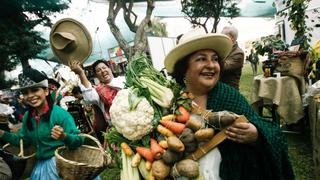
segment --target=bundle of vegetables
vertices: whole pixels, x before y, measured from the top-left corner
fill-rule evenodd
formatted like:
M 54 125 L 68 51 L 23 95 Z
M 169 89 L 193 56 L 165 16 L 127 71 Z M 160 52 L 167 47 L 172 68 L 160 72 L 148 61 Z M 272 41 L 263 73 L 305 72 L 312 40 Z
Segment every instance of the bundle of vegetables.
M 126 89 L 120 90 L 113 101 L 110 111 L 111 121 L 114 127 L 104 134 L 109 146 L 108 149 L 109 151 L 116 161 L 118 165 L 129 162 L 130 158 L 125 159 L 120 153 L 114 150 L 120 148 L 120 144 L 125 142 L 133 148 L 140 147 L 150 147 L 150 135 L 154 134 L 152 131 L 154 127 L 158 124 L 163 112 L 169 111 L 174 100 L 174 94 L 180 92 L 174 81 L 167 80 L 164 75 L 152 67 L 149 60 L 143 54 L 142 56 L 136 57 L 130 60 L 127 66 L 126 77 Z M 128 173 L 132 175 L 136 173 Z
M 176 178 L 181 177 L 185 177 L 189 179 L 201 179 L 200 168 L 197 159 L 206 153 L 198 150 L 212 141 L 215 134 L 217 123 L 222 124 L 224 128 L 234 122 L 229 120 L 236 118 L 234 114 L 227 112 L 221 112 L 217 113 L 202 109 L 194 105 L 192 101 L 193 97 L 191 93 L 181 93 L 175 100 L 171 110 L 172 114 L 167 114 L 162 117 L 154 132 L 149 133 L 148 137 L 149 143 L 146 138 L 143 145 L 138 143 L 134 144 L 137 141 L 119 140 L 117 141 L 125 142 L 121 144 L 122 157 L 122 163 L 121 176 L 125 179 L 139 179 L 135 172 L 137 169 L 143 179 L 164 179 L 168 177 L 172 177 Z M 205 149 L 210 151 L 210 147 Z
M 213 138 L 216 125 L 211 123 L 220 123 L 221 118 L 213 113 L 203 113 L 211 117 L 191 113 L 194 112 L 192 101 L 193 97 L 191 93 L 184 92 L 180 94 L 180 90 L 174 82 L 166 79 L 161 73 L 153 68 L 148 60 L 144 55 L 129 61 L 126 74 L 126 85 L 127 89 L 120 90 L 114 100 L 110 109 L 111 122 L 115 126 L 105 133 L 105 138 L 108 143 L 109 150 L 114 159 L 119 165 L 121 179 L 127 180 L 128 179 L 133 180 L 140 179 L 141 175 L 145 179 L 164 179 L 169 176 L 174 177 L 178 177 L 182 176 L 190 179 L 201 178 L 200 174 L 199 165 L 196 160 L 188 158 L 192 154 L 197 151 L 198 147 L 202 144 L 207 142 Z

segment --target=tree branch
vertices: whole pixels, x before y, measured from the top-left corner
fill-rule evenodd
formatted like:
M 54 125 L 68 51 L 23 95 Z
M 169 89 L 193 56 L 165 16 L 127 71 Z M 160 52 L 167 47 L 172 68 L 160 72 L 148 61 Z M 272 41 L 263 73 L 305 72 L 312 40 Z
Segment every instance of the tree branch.
M 109 25 L 110 30 L 114 36 L 118 43 L 120 47 L 124 52 L 127 58 L 128 58 L 130 50 L 130 47 L 128 43 L 123 36 L 119 29 L 115 23 L 116 16 L 117 16 L 119 11 L 121 7 L 117 1 L 117 4 L 115 0 L 110 0 L 109 3 L 109 12 L 108 16 L 107 21 Z
M 134 42 L 135 46 L 134 48 L 135 54 L 138 54 L 143 52 L 145 47 L 146 47 L 147 41 L 146 42 L 145 28 L 150 21 L 153 9 L 154 9 L 154 0 L 147 0 L 147 6 L 146 15 L 138 27 L 135 38 Z
M 129 28 L 132 32 L 136 32 L 138 28 L 138 26 L 136 24 L 137 16 L 132 10 L 134 1 L 132 0 L 130 0 L 130 2 L 128 6 L 129 7 L 127 7 L 125 2 L 121 1 L 123 2 L 122 8 L 123 6 L 123 13 L 124 19 Z M 134 21 L 132 22 L 131 18 L 131 14 L 134 18 Z

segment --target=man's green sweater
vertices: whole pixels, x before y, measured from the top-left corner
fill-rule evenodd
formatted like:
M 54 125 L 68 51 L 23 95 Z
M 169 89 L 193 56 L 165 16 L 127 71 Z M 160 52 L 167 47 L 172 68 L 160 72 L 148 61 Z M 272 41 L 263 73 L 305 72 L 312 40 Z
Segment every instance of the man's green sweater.
M 83 137 L 77 135 L 81 132 L 77 128 L 74 121 L 73 117 L 66 111 L 60 107 L 54 104 L 51 114 L 50 118 L 50 122 L 45 122 L 42 116 L 39 123 L 37 126 L 35 118 L 31 118 L 33 129 L 34 130 L 28 131 L 26 121 L 29 111 L 25 113 L 22 126 L 17 134 L 8 132 L 5 132 L 1 138 L 11 144 L 18 146 L 21 138 L 24 140 L 24 144 L 29 145 L 33 145 L 36 149 L 36 157 L 39 159 L 46 159 L 51 158 L 54 154 L 55 150 L 59 147 L 65 145 L 73 149 L 78 147 L 83 144 Z M 62 127 L 67 136 L 67 137 L 64 141 L 53 139 L 51 136 L 51 130 L 56 124 Z
M 220 177 L 224 180 L 238 180 L 242 179 L 247 180 L 258 180 L 263 179 L 282 180 L 286 179 L 289 180 L 294 179 L 294 176 L 291 164 L 289 160 L 288 153 L 287 142 L 278 125 L 272 121 L 261 118 L 257 114 L 248 103 L 244 97 L 235 89 L 219 81 L 217 84 L 209 94 L 207 105 L 207 109 L 210 109 L 216 112 L 225 110 L 233 112 L 240 115 L 243 115 L 257 128 L 259 135 L 258 141 L 254 144 L 249 145 L 236 143 L 229 140 L 226 140 L 218 146 L 222 157 L 222 161 L 220 167 Z

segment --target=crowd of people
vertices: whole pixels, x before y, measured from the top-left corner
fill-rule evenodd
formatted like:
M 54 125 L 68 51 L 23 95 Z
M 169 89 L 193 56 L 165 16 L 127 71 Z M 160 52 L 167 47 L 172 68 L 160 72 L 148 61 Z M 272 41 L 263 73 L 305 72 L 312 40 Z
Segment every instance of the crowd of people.
M 202 108 L 217 111 L 229 111 L 246 116 L 249 121 L 248 123 L 236 123 L 226 129 L 227 140 L 205 155 L 199 162 L 201 170 L 205 179 L 294 179 L 294 176 L 288 154 L 287 146 L 283 135 L 279 127 L 274 123 L 259 117 L 246 100 L 239 92 L 239 84 L 245 56 L 243 51 L 239 47 L 237 42 L 238 32 L 236 28 L 232 26 L 224 27 L 221 33 L 206 33 L 200 29 L 195 29 L 182 35 L 176 47 L 172 49 L 165 59 L 164 64 L 168 73 L 181 87 L 194 95 L 194 101 Z M 20 92 L 12 106 L 16 107 L 13 119 L 22 124 L 18 129 L 0 128 L 0 140 L 16 145 L 20 144 L 18 140 L 23 139 L 25 144 L 35 146 L 37 162 L 29 179 L 60 179 L 56 169 L 56 164 L 54 152 L 57 148 L 64 145 L 72 149 L 79 148 L 84 142 L 83 137 L 79 136 L 80 131 L 67 108 L 60 107 L 60 101 L 66 96 L 73 96 L 72 100 L 83 106 L 88 119 L 92 122 L 96 137 L 103 143 L 104 139 L 102 133 L 112 126 L 109 111 L 112 101 L 120 89 L 124 88 L 123 84 L 115 83 L 113 73 L 105 60 L 96 60 L 92 66 L 95 77 L 99 83 L 90 82 L 82 65 L 91 52 L 90 41 L 86 41 L 88 32 L 81 24 L 68 26 L 73 20 L 68 19 L 60 21 L 54 26 L 50 35 L 52 49 L 61 61 L 71 69 L 79 78 L 78 86 L 73 86 L 66 95 L 59 93 L 59 83 L 52 83 L 49 78 L 31 67 L 24 69 L 19 78 L 19 88 L 15 90 Z M 0 158 L 0 179 L 9 179 L 13 176 L 7 167 L 1 168 L 4 163 Z M 74 46 L 83 46 L 87 51 L 75 52 Z M 82 43 L 72 44 L 76 38 L 82 38 Z M 248 59 L 256 60 L 252 51 Z M 73 35 L 80 31 L 81 36 Z

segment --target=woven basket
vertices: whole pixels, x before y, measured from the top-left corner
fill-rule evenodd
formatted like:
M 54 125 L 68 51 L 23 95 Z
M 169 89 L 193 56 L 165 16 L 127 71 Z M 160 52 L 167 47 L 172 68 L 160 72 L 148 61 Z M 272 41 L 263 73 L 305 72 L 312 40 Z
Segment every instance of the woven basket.
M 25 163 L 25 167 L 24 170 L 20 169 L 18 170 L 20 171 L 24 171 L 18 174 L 21 174 L 21 177 L 17 177 L 20 179 L 24 179 L 30 177 L 31 174 L 33 169 L 36 162 L 35 152 L 35 148 L 32 146 L 25 148 L 23 146 L 23 141 L 21 138 L 20 143 L 20 147 L 15 146 L 10 144 L 5 144 L 3 147 L 4 150 L 16 156 L 20 157 L 21 161 L 24 161 L 20 163 Z M 12 165 L 16 167 L 20 166 L 17 164 Z M 18 163 L 20 162 L 16 162 L 14 163 Z M 23 160 L 26 160 L 26 163 L 25 161 Z
M 281 56 L 283 57 L 279 58 L 278 64 L 276 68 L 276 72 L 277 71 L 281 73 L 281 75 L 285 75 L 298 77 L 302 77 L 304 74 L 304 62 L 299 56 L 291 57 L 285 56 Z
M 60 177 L 65 180 L 82 180 L 93 179 L 103 171 L 110 162 L 110 158 L 104 151 L 99 141 L 95 138 L 87 134 L 80 134 L 80 135 L 88 138 L 94 141 L 99 147 L 95 147 L 87 145 L 83 145 L 76 149 L 75 150 L 71 150 L 64 146 L 57 148 L 55 152 L 57 171 Z

